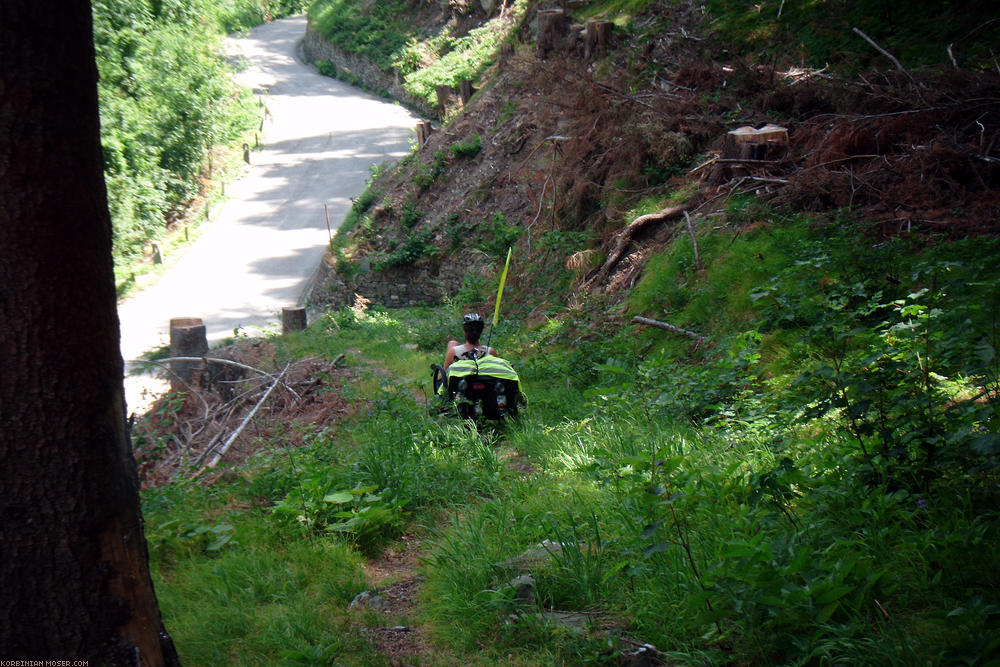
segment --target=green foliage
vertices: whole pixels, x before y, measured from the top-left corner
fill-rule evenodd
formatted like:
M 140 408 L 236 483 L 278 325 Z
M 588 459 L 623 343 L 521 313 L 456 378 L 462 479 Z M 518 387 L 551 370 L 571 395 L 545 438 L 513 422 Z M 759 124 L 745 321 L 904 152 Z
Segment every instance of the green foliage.
M 461 36 L 453 34 L 450 25 L 436 35 L 415 34 L 411 7 L 401 0 L 376 0 L 363 6 L 346 0 L 318 0 L 309 9 L 310 24 L 329 41 L 347 52 L 365 56 L 384 71 L 395 71 L 405 77 L 404 87 L 408 93 L 432 105 L 436 103 L 436 85 L 457 86 L 461 80 L 475 80 L 492 64 L 496 51 L 524 15 L 526 3 L 521 0 L 515 3 L 507 17 L 493 19 Z
M 336 66 L 329 60 L 324 60 L 316 63 L 317 70 L 321 75 L 336 78 L 338 74 Z
M 464 80 L 475 81 L 491 64 L 502 42 L 507 38 L 516 22 L 524 14 L 526 3 L 522 0 L 514 3 L 513 10 L 514 22 L 506 18 L 497 18 L 469 31 L 467 35 L 460 37 L 452 37 L 446 33 L 426 45 L 414 40 L 393 62 L 406 76 L 404 87 L 408 93 L 431 104 L 436 103 L 436 87 L 440 85 L 457 86 Z M 427 60 L 429 55 L 432 62 L 419 69 L 407 70 Z
M 604 310 L 602 300 L 584 301 L 567 317 L 556 311 L 535 328 L 504 328 L 502 343 L 521 375 L 530 404 L 501 434 L 477 432 L 446 417 L 430 418 L 419 397 L 427 392 L 427 362 L 441 360 L 445 340 L 457 333 L 461 301 L 436 309 L 335 311 L 311 331 L 281 339 L 277 354 L 334 356 L 348 349 L 360 377 L 346 391 L 358 414 L 332 429 L 309 431 L 295 452 L 277 446 L 232 480 L 208 488 L 181 486 L 145 493 L 153 559 L 164 572 L 169 624 L 183 627 L 182 652 L 199 643 L 192 621 L 204 588 L 220 603 L 211 621 L 234 650 L 260 627 L 246 609 L 291 611 L 243 592 L 256 563 L 291 562 L 292 577 L 320 545 L 342 554 L 377 554 L 395 534 L 426 526 L 421 617 L 441 642 L 478 655 L 483 664 L 601 664 L 621 660 L 622 649 L 606 629 L 664 650 L 666 661 L 683 664 L 987 664 L 997 658 L 1000 614 L 997 411 L 1000 388 L 1000 274 L 997 241 L 982 239 L 923 248 L 869 238 L 842 219 L 827 228 L 803 219 L 769 220 L 774 212 L 737 199 L 726 217 L 698 236 L 703 266 L 695 265 L 690 237 L 682 234 L 660 257 L 662 276 L 649 276 L 644 299 L 710 336 L 702 344 L 621 325 L 604 332 L 574 319 Z M 303 604 L 286 655 L 348 663 L 352 630 L 340 634 L 337 645 L 316 635 L 332 623 L 312 616 L 311 603 L 291 596 L 273 577 L 261 572 L 260 593 Z M 339 602 L 360 588 L 351 565 L 294 582 Z M 573 231 L 537 235 L 535 248 L 559 253 L 588 241 Z M 572 631 L 542 613 L 557 610 L 584 612 L 591 621 Z M 533 604 L 517 601 L 512 579 L 526 570 L 535 579 Z M 215 529 L 233 539 L 210 552 Z M 239 607 L 250 622 L 222 613 L 229 605 Z M 468 288 L 489 295 L 492 280 Z
M 397 267 L 408 266 L 425 257 L 432 256 L 438 252 L 438 248 L 433 242 L 434 233 L 432 229 L 425 229 L 411 233 L 400 243 L 393 242 L 385 256 L 373 263 L 373 268 L 380 270 L 391 267 Z
M 408 33 L 413 27 L 407 20 L 406 3 L 399 0 L 379 0 L 363 5 L 347 0 L 318 0 L 309 7 L 310 24 L 332 43 L 348 52 L 363 55 L 387 72 L 391 66 L 393 54 L 403 48 L 408 38 Z
M 474 157 L 480 153 L 482 146 L 480 133 L 476 133 L 468 142 L 454 142 L 448 147 L 453 157 L 457 158 L 468 157 Z
M 787 250 L 808 231 L 808 221 L 800 219 L 783 219 L 772 211 L 758 210 L 740 201 L 730 204 L 732 220 L 737 226 L 748 220 L 767 221 L 770 226 L 744 232 L 739 227 L 714 229 L 698 235 L 698 250 L 701 267 L 695 265 L 694 248 L 690 236 L 682 232 L 677 235 L 675 242 L 662 253 L 652 256 L 642 278 L 629 297 L 629 312 L 667 321 L 674 325 L 690 328 L 740 330 L 755 319 L 750 293 L 752 288 L 782 268 L 787 259 Z
M 399 222 L 400 226 L 406 229 L 411 229 L 418 224 L 425 214 L 417 208 L 416 201 L 409 200 L 403 204 L 403 210 Z
M 823 3 L 821 12 L 814 2 L 772 2 L 753 7 L 736 0 L 712 0 L 706 4 L 719 39 L 730 48 L 757 54 L 763 49 L 793 64 L 817 67 L 832 66 L 857 71 L 873 64 L 885 69 L 888 65 L 877 52 L 851 29 L 857 27 L 909 67 L 948 64 L 948 54 L 941 44 L 961 44 L 960 57 L 968 65 L 991 69 L 992 63 L 988 44 L 995 43 L 998 31 L 996 6 L 984 2 L 968 5 L 947 0 L 935 0 L 921 4 L 920 11 L 910 11 L 904 6 L 890 4 L 875 0 L 835 0 Z
M 506 218 L 502 212 L 496 212 L 492 218 L 483 224 L 485 235 L 479 243 L 480 249 L 492 256 L 500 258 L 505 257 L 508 249 L 512 247 L 521 234 L 522 230 L 518 224 L 507 222 Z
M 114 246 L 117 259 L 140 255 L 146 241 L 162 234 L 167 216 L 179 212 L 198 191 L 198 180 L 207 150 L 217 144 L 231 144 L 252 126 L 257 112 L 249 93 L 236 88 L 219 53 L 220 31 L 251 26 L 263 20 L 262 3 L 246 1 L 226 3 L 130 2 L 99 0 L 94 3 L 94 37 L 100 81 L 99 90 L 107 188 L 114 233 Z

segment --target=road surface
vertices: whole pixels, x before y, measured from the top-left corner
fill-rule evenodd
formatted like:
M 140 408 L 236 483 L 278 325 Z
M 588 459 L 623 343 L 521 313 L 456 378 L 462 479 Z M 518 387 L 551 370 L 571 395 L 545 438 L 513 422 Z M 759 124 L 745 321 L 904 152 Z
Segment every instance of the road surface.
M 227 40 L 229 55 L 244 57 L 250 65 L 235 76 L 238 82 L 261 93 L 271 116 L 265 121 L 263 149 L 251 152 L 251 168 L 246 176 L 227 187 L 228 200 L 204 233 L 155 284 L 119 305 L 122 355 L 126 362 L 169 343 L 169 319 L 177 317 L 201 317 L 206 326 L 210 345 L 232 335 L 237 328 L 249 333 L 278 326 L 281 307 L 299 304 L 321 260 L 328 241 L 324 204 L 329 206 L 331 225 L 337 227 L 349 210 L 352 199 L 363 191 L 371 166 L 406 155 L 418 118 L 399 106 L 319 74 L 300 60 L 299 52 L 306 25 L 305 17 L 294 17 L 259 26 L 244 38 Z M 126 377 L 126 396 L 131 412 L 148 399 L 149 380 Z

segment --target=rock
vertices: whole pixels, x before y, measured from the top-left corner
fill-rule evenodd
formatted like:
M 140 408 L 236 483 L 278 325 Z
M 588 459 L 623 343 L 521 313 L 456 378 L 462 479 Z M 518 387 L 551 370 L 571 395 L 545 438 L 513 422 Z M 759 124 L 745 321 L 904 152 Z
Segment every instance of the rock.
M 531 575 L 525 574 L 517 577 L 507 583 L 507 587 L 514 589 L 514 598 L 515 602 L 522 606 L 534 606 L 536 598 L 535 593 L 535 588 L 536 584 L 535 580 Z
M 496 564 L 501 567 L 516 567 L 524 569 L 528 569 L 532 566 L 542 564 L 550 560 L 552 556 L 561 553 L 564 544 L 548 540 L 544 540 L 534 548 L 530 549 L 519 555 L 507 560 Z
M 386 599 L 379 595 L 368 591 L 364 591 L 356 596 L 349 605 L 349 609 L 354 609 L 359 610 L 368 608 L 381 613 L 385 613 L 389 611 L 389 603 Z
M 524 620 L 529 618 L 537 622 L 557 625 L 573 633 L 581 633 L 585 632 L 590 621 L 590 615 L 584 613 L 580 613 L 549 611 L 545 611 L 534 614 L 523 616 Z

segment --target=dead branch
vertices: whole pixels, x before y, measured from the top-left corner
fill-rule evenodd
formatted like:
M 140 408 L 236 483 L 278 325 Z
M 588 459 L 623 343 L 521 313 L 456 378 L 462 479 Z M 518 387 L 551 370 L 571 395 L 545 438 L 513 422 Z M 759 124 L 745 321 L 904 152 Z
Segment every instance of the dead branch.
M 664 322 L 640 316 L 635 316 L 632 320 L 633 323 L 643 324 L 659 328 L 693 338 L 700 344 L 706 343 L 707 338 L 696 332 L 689 330 Z
M 286 366 L 253 408 L 245 417 L 238 427 L 230 436 L 208 464 L 206 468 L 214 468 L 219 462 L 223 456 L 269 396 L 274 389 L 281 381 L 288 369 L 290 364 L 286 364 Z
M 273 380 L 277 379 L 272 373 L 241 363 L 227 359 L 214 357 L 171 357 L 160 361 L 164 363 L 174 361 L 202 361 L 206 363 L 219 363 L 224 365 L 228 365 L 253 372 Z M 295 396 L 298 401 L 301 397 L 289 385 L 282 383 L 284 387 Z M 159 364 L 158 362 L 149 362 Z
M 684 210 L 684 216 L 688 232 L 692 241 L 693 247 L 694 262 L 696 270 L 701 269 L 697 239 L 691 218 L 688 212 Z
M 852 27 L 852 30 L 861 37 L 880 53 L 888 58 L 895 66 L 902 73 L 915 84 L 918 83 L 911 73 L 910 74 L 896 57 L 880 46 L 866 34 L 856 27 Z
M 125 363 L 147 363 L 155 365 L 164 369 L 177 380 L 187 388 L 190 395 L 197 396 L 202 403 L 204 408 L 205 419 L 207 419 L 210 411 L 208 403 L 200 393 L 182 378 L 173 371 L 166 362 L 171 361 L 171 359 L 167 359 L 162 361 L 140 360 L 132 360 Z M 193 361 L 200 360 L 200 358 L 176 358 L 179 360 L 186 360 Z
M 588 289 L 593 285 L 601 283 L 611 272 L 623 256 L 628 245 L 635 234 L 643 228 L 650 224 L 668 222 L 681 216 L 684 212 L 684 208 L 680 206 L 667 208 L 655 213 L 640 216 L 634 220 L 618 235 L 614 248 L 603 265 L 593 277 L 586 282 L 583 288 Z
M 702 169 L 715 163 L 720 159 L 716 156 L 706 161 L 692 169 L 688 172 L 688 176 L 702 170 Z

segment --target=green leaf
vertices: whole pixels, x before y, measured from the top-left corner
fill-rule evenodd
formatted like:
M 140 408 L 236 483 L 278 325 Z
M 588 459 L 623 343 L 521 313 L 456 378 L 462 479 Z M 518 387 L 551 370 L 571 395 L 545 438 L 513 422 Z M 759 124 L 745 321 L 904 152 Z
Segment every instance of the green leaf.
M 973 438 L 970 442 L 970 447 L 974 453 L 984 456 L 994 455 L 1000 452 L 1000 434 L 993 433 Z
M 824 623 L 833 615 L 840 605 L 840 602 L 833 602 L 822 609 L 816 617 L 816 623 Z
M 827 589 L 813 594 L 813 599 L 817 604 L 826 605 L 838 600 L 848 593 L 852 591 L 854 587 L 848 586 L 831 586 Z
M 205 547 L 205 551 L 216 551 L 231 541 L 233 534 L 227 533 L 220 535 Z
M 663 521 L 657 521 L 653 523 L 646 526 L 640 536 L 644 540 L 651 538 L 662 527 L 664 523 Z
M 343 504 L 353 502 L 355 498 L 355 496 L 352 491 L 341 491 L 333 493 L 324 496 L 323 501 L 335 504 Z
M 642 553 L 643 557 L 647 559 L 658 553 L 666 552 L 671 546 L 671 542 L 664 542 L 662 543 L 655 544 L 644 549 Z

